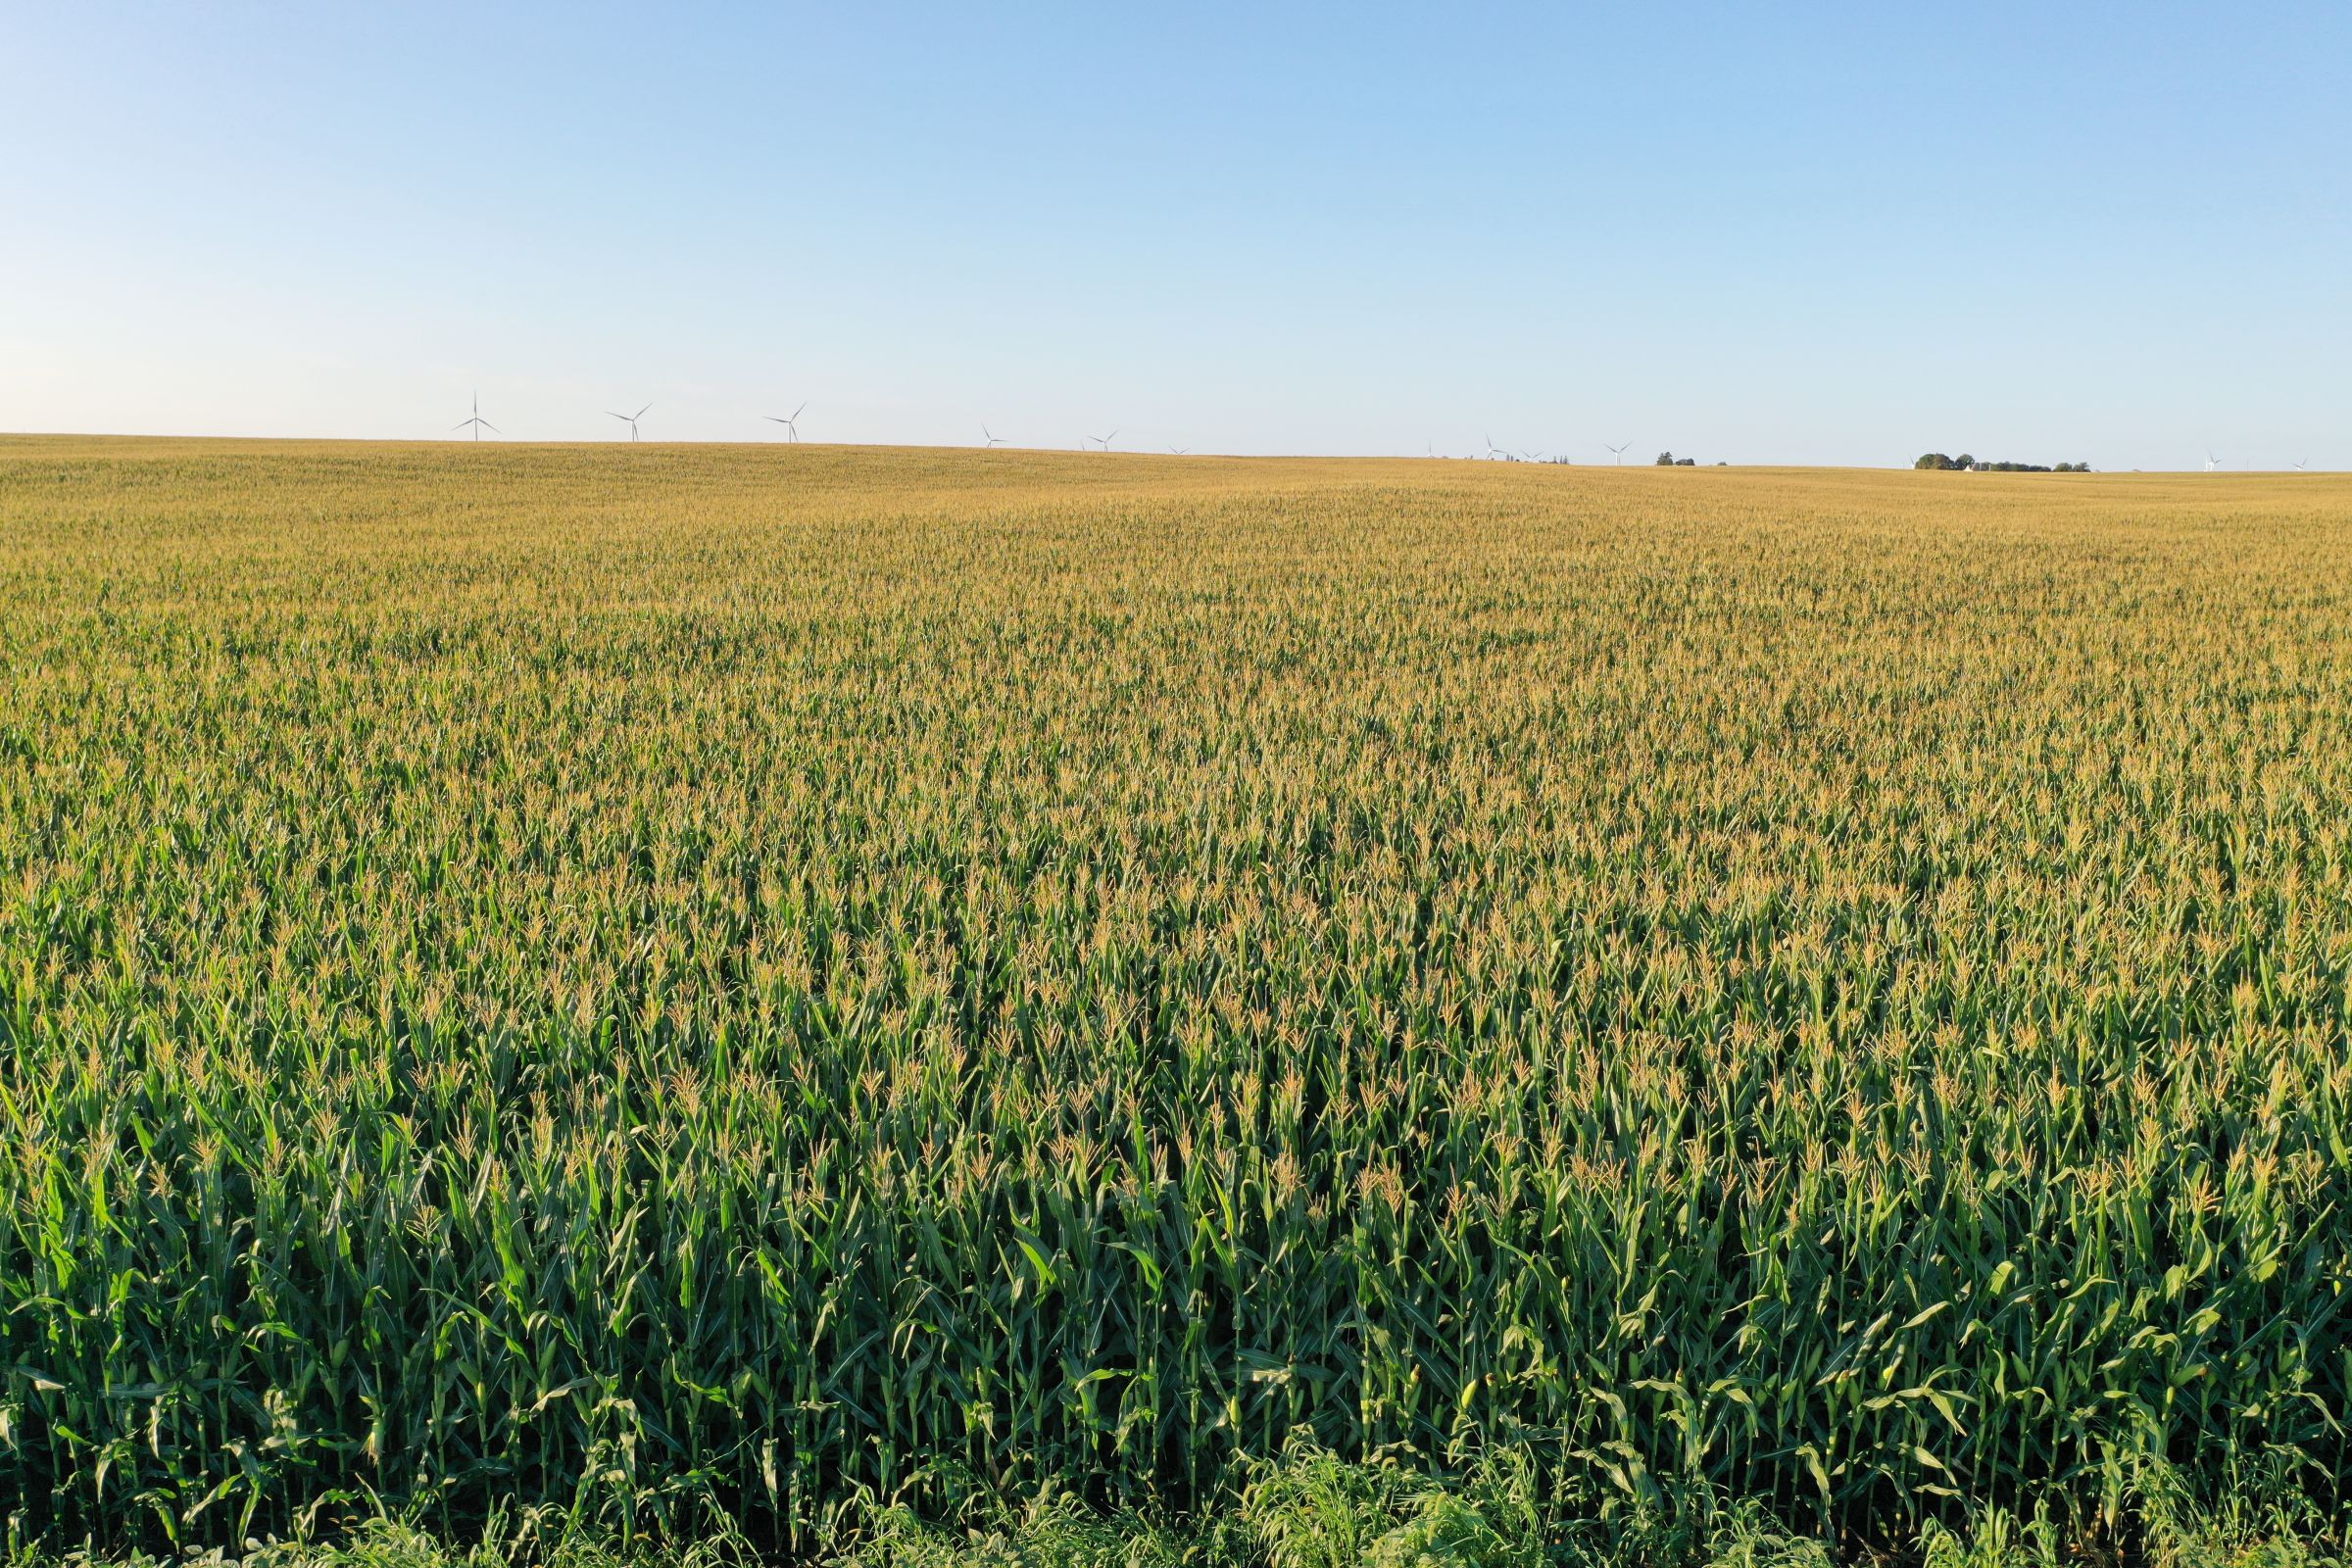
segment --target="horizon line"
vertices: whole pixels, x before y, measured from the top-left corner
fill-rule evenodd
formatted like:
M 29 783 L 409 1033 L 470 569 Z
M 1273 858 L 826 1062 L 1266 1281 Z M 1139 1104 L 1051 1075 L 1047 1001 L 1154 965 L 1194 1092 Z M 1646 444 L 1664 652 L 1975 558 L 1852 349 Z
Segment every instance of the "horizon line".
M 1024 445 L 1003 437 L 995 445 L 909 441 L 796 441 L 698 438 L 614 439 L 502 437 L 488 444 L 458 436 L 257 435 L 173 432 L 43 430 L 0 430 L 0 441 L 34 440 L 137 441 L 437 447 L 502 446 L 515 448 L 690 447 L 774 449 L 835 448 L 859 450 L 989 454 L 1042 454 L 1095 459 L 1177 461 L 1204 458 L 1241 462 L 1441 463 L 1541 468 L 1568 467 L 1635 471 L 1670 466 L 1647 459 L 1631 463 L 1486 458 L 1474 455 L 1313 452 L 1243 453 L 1192 450 L 1183 453 Z M 1702 460 L 1689 466 L 1701 470 L 1712 468 L 1876 472 L 1994 470 L 1918 470 L 1912 463 L 1814 463 L 1763 460 Z M 2091 468 L 2084 477 L 2171 474 L 2318 476 L 2352 471 L 2339 469 L 2301 469 L 2291 466 L 2273 468 Z

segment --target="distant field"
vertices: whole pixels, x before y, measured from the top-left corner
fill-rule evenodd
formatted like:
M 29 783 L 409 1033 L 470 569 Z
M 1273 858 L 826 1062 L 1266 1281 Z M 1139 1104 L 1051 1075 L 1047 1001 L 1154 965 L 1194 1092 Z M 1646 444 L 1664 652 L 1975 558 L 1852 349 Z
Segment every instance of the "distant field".
M 1894 1542 L 1977 1503 L 2092 1518 L 2151 1466 L 2215 1493 L 2259 1470 L 2333 1507 L 2352 1453 L 2352 478 L 1677 469 L 759 447 L 279 444 L 4 438 L 0 440 L 0 1505 L 15 1539 L 228 1542 L 334 1517 L 369 1493 L 460 1522 L 514 1498 L 657 1529 L 722 1514 L 806 1550 L 861 1487 L 931 1509 L 1062 1482 L 1099 1506 L 1205 1507 L 1300 1427 L 1340 1453 L 1454 1467 L 1506 1448 L 1562 1517 L 1718 1492 L 1852 1545 Z

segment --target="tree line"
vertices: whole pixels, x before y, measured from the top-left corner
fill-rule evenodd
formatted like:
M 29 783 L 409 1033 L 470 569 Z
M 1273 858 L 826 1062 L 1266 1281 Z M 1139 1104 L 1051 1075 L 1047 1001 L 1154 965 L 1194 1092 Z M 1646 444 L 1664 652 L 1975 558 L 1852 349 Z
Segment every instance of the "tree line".
M 2092 472 L 2088 463 L 2060 463 L 2054 466 L 2036 465 L 2012 462 L 1992 462 L 1977 460 L 1966 454 L 1951 458 L 1941 453 L 1929 453 L 1919 458 L 1914 465 L 1915 469 L 1994 471 L 1999 472 Z

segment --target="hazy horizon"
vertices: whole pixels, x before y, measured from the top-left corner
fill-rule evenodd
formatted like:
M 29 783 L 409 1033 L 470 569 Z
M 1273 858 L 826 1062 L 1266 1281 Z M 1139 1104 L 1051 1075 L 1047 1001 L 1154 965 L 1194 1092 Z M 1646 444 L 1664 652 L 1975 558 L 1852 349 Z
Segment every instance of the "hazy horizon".
M 436 436 L 299 435 L 152 431 L 5 430 L 0 440 L 138 441 L 432 446 L 447 442 L 476 444 L 459 431 Z M 1433 454 L 1400 453 L 1251 452 L 1114 446 L 1106 453 L 1093 447 L 1040 445 L 1001 441 L 993 450 L 1002 455 L 1040 455 L 1161 459 L 1181 457 L 1252 462 L 1428 462 Z M 2092 464 L 2092 475 L 2142 474 L 2153 476 L 2233 473 L 2248 476 L 2329 476 L 2343 471 L 2314 464 L 2306 468 L 2229 466 L 2101 468 Z M 1737 462 L 1707 459 L 1686 466 L 1712 469 L 1870 472 L 1912 469 L 1915 462 L 1866 463 Z M 797 442 L 809 449 L 979 453 L 988 449 L 980 442 L 874 441 Z M 715 447 L 758 449 L 789 445 L 779 438 L 646 438 L 636 445 L 669 448 Z M 536 449 L 614 446 L 613 438 L 516 438 L 491 434 L 477 444 Z M 1598 460 L 1568 457 L 1565 466 L 1654 469 L 1657 453 L 1636 457 L 1630 450 L 1621 466 L 1605 454 Z M 1434 462 L 1507 461 L 1482 459 L 1475 453 L 1438 451 Z M 1531 466 L 1552 467 L 1554 460 L 1541 457 Z M 2032 460 L 2002 460 L 1987 454 L 1968 454 L 1989 462 Z M 631 446 L 624 429 L 616 444 Z

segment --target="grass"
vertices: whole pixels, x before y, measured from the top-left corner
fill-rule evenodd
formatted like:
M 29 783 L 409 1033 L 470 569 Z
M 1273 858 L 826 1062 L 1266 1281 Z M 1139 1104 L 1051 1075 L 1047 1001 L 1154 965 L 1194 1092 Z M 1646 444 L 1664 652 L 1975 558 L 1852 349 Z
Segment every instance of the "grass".
M 1016 1506 L 1002 1497 L 971 1499 L 957 1522 L 926 1521 L 905 1505 L 864 1504 L 809 1556 L 841 1568 L 1833 1568 L 1838 1559 L 1823 1540 L 1788 1530 L 1756 1505 L 1693 1493 L 1677 1508 L 1637 1510 L 1613 1519 L 1566 1515 L 1531 1489 L 1523 1455 L 1446 1478 L 1348 1460 L 1297 1442 L 1280 1458 L 1255 1464 L 1227 1510 L 1181 1520 L 1097 1511 L 1069 1494 L 1049 1492 Z M 1930 1519 L 1903 1549 L 1865 1554 L 1864 1561 L 1935 1568 L 2053 1568 L 2082 1564 L 2161 1568 L 2339 1568 L 2344 1561 L 2342 1521 L 2323 1519 L 2298 1497 L 2240 1489 L 2216 1508 L 2183 1496 L 2177 1477 L 2159 1472 L 2132 1491 L 2129 1534 L 2071 1533 L 2042 1509 L 2025 1521 L 1997 1509 L 1975 1509 L 1953 1526 Z M 322 1540 L 246 1541 L 237 1554 L 215 1549 L 173 1557 L 55 1555 L 21 1547 L 7 1554 L 11 1568 L 741 1568 L 763 1560 L 757 1545 L 726 1530 L 689 1544 L 619 1541 L 575 1529 L 560 1510 L 495 1510 L 486 1524 L 459 1538 L 378 1511 Z
M 1298 1565 L 1570 1549 L 1585 1519 L 1623 1556 L 1629 1520 L 1737 1518 L 1752 1549 L 2029 1554 L 2050 1541 L 2206 1539 L 2150 1512 L 2148 1475 L 2224 1520 L 2255 1473 L 2266 1509 L 2341 1507 L 2352 1146 L 2352 485 L 2336 478 L 1798 472 L 751 448 L 281 445 L 15 438 L 0 443 L 0 1516 L 26 1549 L 157 1550 L 414 1529 L 439 1552 L 519 1506 L 629 1550 L 719 1533 L 759 1551 L 874 1551 L 885 1505 L 915 1555 L 1025 1532 Z M 1262 1465 L 1323 1452 L 1348 1519 L 1286 1535 Z M 1508 1525 L 1430 1481 L 1501 1467 L 1530 1510 Z M 2230 1542 L 2333 1540 L 2238 1518 Z

